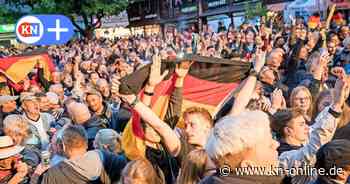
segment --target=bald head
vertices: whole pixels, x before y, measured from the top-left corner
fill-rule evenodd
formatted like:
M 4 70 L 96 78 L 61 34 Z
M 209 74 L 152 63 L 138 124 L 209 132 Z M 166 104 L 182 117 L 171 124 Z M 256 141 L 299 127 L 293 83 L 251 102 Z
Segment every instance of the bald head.
M 108 84 L 107 80 L 106 80 L 102 78 L 97 80 L 97 85 L 98 87 L 108 85 Z
M 73 121 L 77 124 L 82 124 L 84 123 L 91 118 L 91 115 L 88 108 L 85 104 L 76 102 L 72 102 L 67 106 L 67 110 L 69 113 Z

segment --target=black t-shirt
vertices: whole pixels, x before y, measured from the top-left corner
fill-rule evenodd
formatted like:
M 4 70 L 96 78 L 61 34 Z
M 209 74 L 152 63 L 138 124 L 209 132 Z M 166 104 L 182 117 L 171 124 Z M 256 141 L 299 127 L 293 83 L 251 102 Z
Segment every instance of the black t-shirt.
M 148 146 L 146 148 L 146 157 L 152 164 L 155 170 L 157 171 L 160 169 L 163 173 L 167 184 L 171 184 L 175 182 L 179 171 L 180 166 L 177 162 L 174 157 L 172 157 L 164 148 L 163 150 L 163 146 L 160 146 L 160 149 L 155 149 Z M 160 176 L 159 172 L 158 175 Z

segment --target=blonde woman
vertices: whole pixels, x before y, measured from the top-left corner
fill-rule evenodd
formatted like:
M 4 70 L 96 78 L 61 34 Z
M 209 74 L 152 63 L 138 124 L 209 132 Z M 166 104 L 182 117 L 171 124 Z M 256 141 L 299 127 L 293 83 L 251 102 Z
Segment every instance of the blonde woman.
M 204 149 L 198 149 L 190 152 L 185 158 L 182 163 L 182 165 L 177 184 L 196 184 L 202 179 L 206 176 L 208 176 L 215 173 L 215 165 L 210 159 Z
M 304 114 L 307 119 L 306 119 L 309 123 L 311 120 L 313 111 L 312 100 L 312 96 L 310 92 L 307 87 L 301 86 L 297 86 L 299 87 L 294 88 L 290 96 L 290 104 L 291 108 L 297 108 L 302 110 Z
M 165 181 L 164 176 L 161 170 L 159 169 L 155 169 L 148 160 L 144 159 L 140 159 L 138 160 L 134 160 L 128 163 L 125 167 L 122 172 L 122 184 L 165 184 Z

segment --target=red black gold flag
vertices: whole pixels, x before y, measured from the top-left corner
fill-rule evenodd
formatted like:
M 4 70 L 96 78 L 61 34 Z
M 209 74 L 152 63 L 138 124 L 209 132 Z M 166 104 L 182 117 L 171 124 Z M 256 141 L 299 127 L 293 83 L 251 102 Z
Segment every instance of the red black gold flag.
M 195 106 L 206 108 L 213 116 L 220 109 L 216 108 L 220 105 L 239 84 L 239 82 L 247 76 L 247 72 L 250 68 L 250 63 L 221 59 L 196 56 L 188 56 L 184 61 L 189 60 L 196 61 L 191 67 L 189 73 L 184 80 L 182 110 Z M 144 142 L 144 134 L 139 115 L 135 112 L 133 112 L 133 116 L 123 132 L 122 145 L 124 151 L 129 159 L 137 159 L 144 156 L 145 147 Z M 168 69 L 170 71 L 166 79 L 156 86 L 155 90 L 155 94 L 152 98 L 151 107 L 154 112 L 162 119 L 164 119 L 167 109 L 169 100 L 172 92 L 173 92 L 177 75 L 174 73 L 176 61 L 172 62 L 167 62 L 162 62 L 162 70 Z M 150 65 L 147 65 L 134 73 L 122 79 L 120 89 L 120 93 L 125 94 L 130 94 L 130 93 L 142 95 L 142 90 L 148 79 L 150 69 Z M 177 126 L 182 127 L 181 118 Z
M 27 75 L 27 74 L 31 72 L 37 63 L 39 62 L 43 65 L 44 73 L 44 77 L 49 80 L 50 78 L 51 73 L 54 71 L 55 67 L 51 59 L 47 53 L 34 53 L 30 54 L 29 52 L 29 54 L 18 56 L 14 56 L 3 58 L 0 59 L 0 70 L 2 70 L 2 72 L 8 79 L 14 83 L 17 83 L 24 79 Z

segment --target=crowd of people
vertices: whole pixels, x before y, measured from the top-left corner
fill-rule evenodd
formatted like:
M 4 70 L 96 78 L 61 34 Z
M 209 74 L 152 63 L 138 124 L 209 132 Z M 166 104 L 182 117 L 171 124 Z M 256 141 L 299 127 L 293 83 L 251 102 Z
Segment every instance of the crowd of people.
M 317 184 L 346 183 L 350 172 L 350 142 L 349 138 L 350 104 L 350 33 L 348 24 L 310 29 L 302 18 L 298 18 L 290 25 L 282 26 L 278 29 L 269 27 L 263 23 L 259 26 L 244 23 L 239 28 L 219 26 L 219 30 L 215 31 L 205 24 L 199 32 L 194 26 L 178 33 L 176 29 L 169 29 L 163 35 L 133 36 L 111 40 L 103 39 L 89 39 L 73 40 L 64 45 L 46 47 L 56 67 L 49 81 L 44 76 L 43 64 L 38 62 L 34 69 L 22 81 L 15 85 L 3 75 L 0 82 L 0 183 L 16 184 L 20 183 L 45 184 L 72 183 L 173 184 L 211 183 L 215 184 L 286 183 L 313 183 Z M 187 61 L 177 64 L 175 72 L 177 76 L 169 115 L 183 118 L 185 128 L 176 127 L 176 118 L 161 119 L 150 107 L 155 88 L 164 78 L 168 72 L 161 73 L 161 61 L 184 53 L 191 53 L 203 56 L 230 59 L 253 63 L 249 74 L 235 91 L 233 104 L 228 113 L 216 122 L 207 109 L 195 106 L 182 110 L 182 90 L 185 78 L 193 62 Z M 145 158 L 131 160 L 125 155 L 121 145 L 121 137 L 133 113 L 137 113 L 143 120 L 146 149 Z M 120 79 L 149 64 L 151 65 L 150 74 L 142 96 L 119 93 Z M 315 172 L 308 175 L 291 175 L 286 172 L 279 172 L 275 175 L 266 174 L 278 167 L 284 171 L 306 166 L 324 170 L 324 174 Z M 34 50 L 38 47 L 28 46 L 20 48 L 0 48 L 0 57 L 5 58 Z M 238 168 L 264 168 L 264 174 L 254 172 L 243 176 L 233 171 Z M 222 173 L 223 167 L 229 167 L 231 172 L 227 175 Z M 332 167 L 341 168 L 343 172 L 331 173 Z

